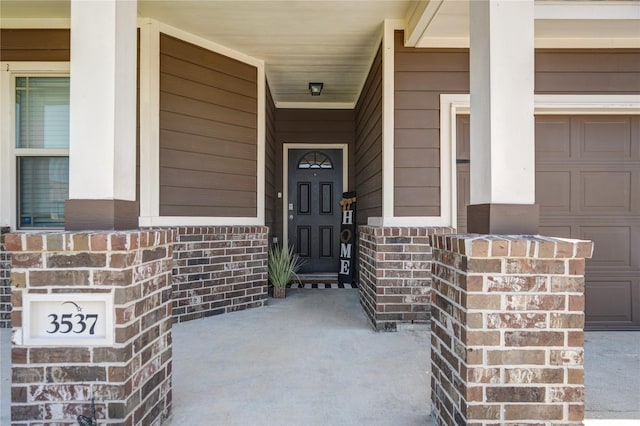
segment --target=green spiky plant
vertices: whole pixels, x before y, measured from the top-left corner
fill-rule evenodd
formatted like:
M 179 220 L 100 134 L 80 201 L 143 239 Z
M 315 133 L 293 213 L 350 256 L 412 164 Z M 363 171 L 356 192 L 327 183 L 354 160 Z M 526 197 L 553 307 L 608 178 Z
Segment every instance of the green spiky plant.
M 284 297 L 286 285 L 293 280 L 299 280 L 297 273 L 304 262 L 296 252 L 295 254 L 292 246 L 286 247 L 277 245 L 270 247 L 268 255 L 268 274 L 269 280 L 274 287 L 274 297 Z

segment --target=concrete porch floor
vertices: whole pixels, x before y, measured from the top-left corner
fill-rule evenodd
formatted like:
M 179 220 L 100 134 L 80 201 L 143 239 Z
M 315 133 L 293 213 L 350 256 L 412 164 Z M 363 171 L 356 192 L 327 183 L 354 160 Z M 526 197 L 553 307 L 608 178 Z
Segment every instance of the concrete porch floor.
M 305 425 L 434 425 L 430 417 L 429 352 L 429 330 L 424 326 L 406 326 L 396 333 L 377 333 L 372 330 L 359 303 L 358 289 L 288 289 L 285 300 L 270 299 L 267 307 L 173 325 L 173 410 L 169 426 L 206 425 L 248 425 L 252 426 Z M 587 333 L 585 364 L 587 426 L 640 424 L 640 333 L 634 332 Z

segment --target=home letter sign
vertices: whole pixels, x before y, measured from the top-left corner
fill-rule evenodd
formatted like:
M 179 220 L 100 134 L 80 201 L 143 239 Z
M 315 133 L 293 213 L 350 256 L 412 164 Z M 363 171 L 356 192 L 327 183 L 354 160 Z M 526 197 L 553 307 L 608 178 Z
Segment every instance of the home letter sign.
M 355 231 L 356 196 L 355 192 L 345 192 L 340 203 L 342 207 L 340 241 L 340 262 L 338 278 L 338 282 L 341 284 L 347 283 L 352 284 L 353 282 Z

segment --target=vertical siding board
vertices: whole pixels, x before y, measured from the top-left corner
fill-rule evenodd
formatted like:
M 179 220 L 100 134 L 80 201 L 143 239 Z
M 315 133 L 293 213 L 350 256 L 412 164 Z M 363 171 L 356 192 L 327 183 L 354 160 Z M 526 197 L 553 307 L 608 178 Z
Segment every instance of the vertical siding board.
M 219 216 L 226 217 L 255 216 L 257 212 L 256 192 L 257 170 L 257 68 L 166 35 L 162 34 L 160 46 L 160 130 L 160 214 L 164 216 Z
M 275 117 L 275 106 L 268 83 L 266 85 L 266 111 L 265 154 L 265 225 L 269 227 L 270 237 L 277 233 L 276 226 L 276 205 L 277 201 L 275 179 L 276 168 L 275 145 L 276 140 Z
M 372 64 L 360 97 L 356 106 L 355 132 L 356 144 L 355 148 L 356 188 L 358 199 L 358 213 L 357 218 L 358 224 L 366 224 L 369 217 L 378 217 L 382 215 L 382 85 L 382 50 L 380 46 Z

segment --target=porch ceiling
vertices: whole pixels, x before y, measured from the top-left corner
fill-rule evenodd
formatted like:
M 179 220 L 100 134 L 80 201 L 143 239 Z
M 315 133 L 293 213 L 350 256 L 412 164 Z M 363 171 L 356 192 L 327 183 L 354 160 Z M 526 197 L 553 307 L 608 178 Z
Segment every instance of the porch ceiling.
M 275 101 L 279 107 L 352 107 L 356 101 L 379 42 L 384 19 L 399 19 L 405 22 L 407 43 L 419 47 L 469 47 L 468 0 L 167 0 L 138 0 L 138 16 L 152 18 L 265 61 L 267 78 Z M 536 46 L 541 47 L 640 47 L 640 4 L 638 0 L 622 1 L 601 0 L 597 1 L 536 0 Z M 20 25 L 16 19 L 28 18 L 46 27 L 44 19 L 55 18 L 64 25 L 69 19 L 69 0 L 3 0 L 0 4 L 3 27 Z M 310 81 L 325 82 L 321 97 L 311 97 L 307 89 Z

